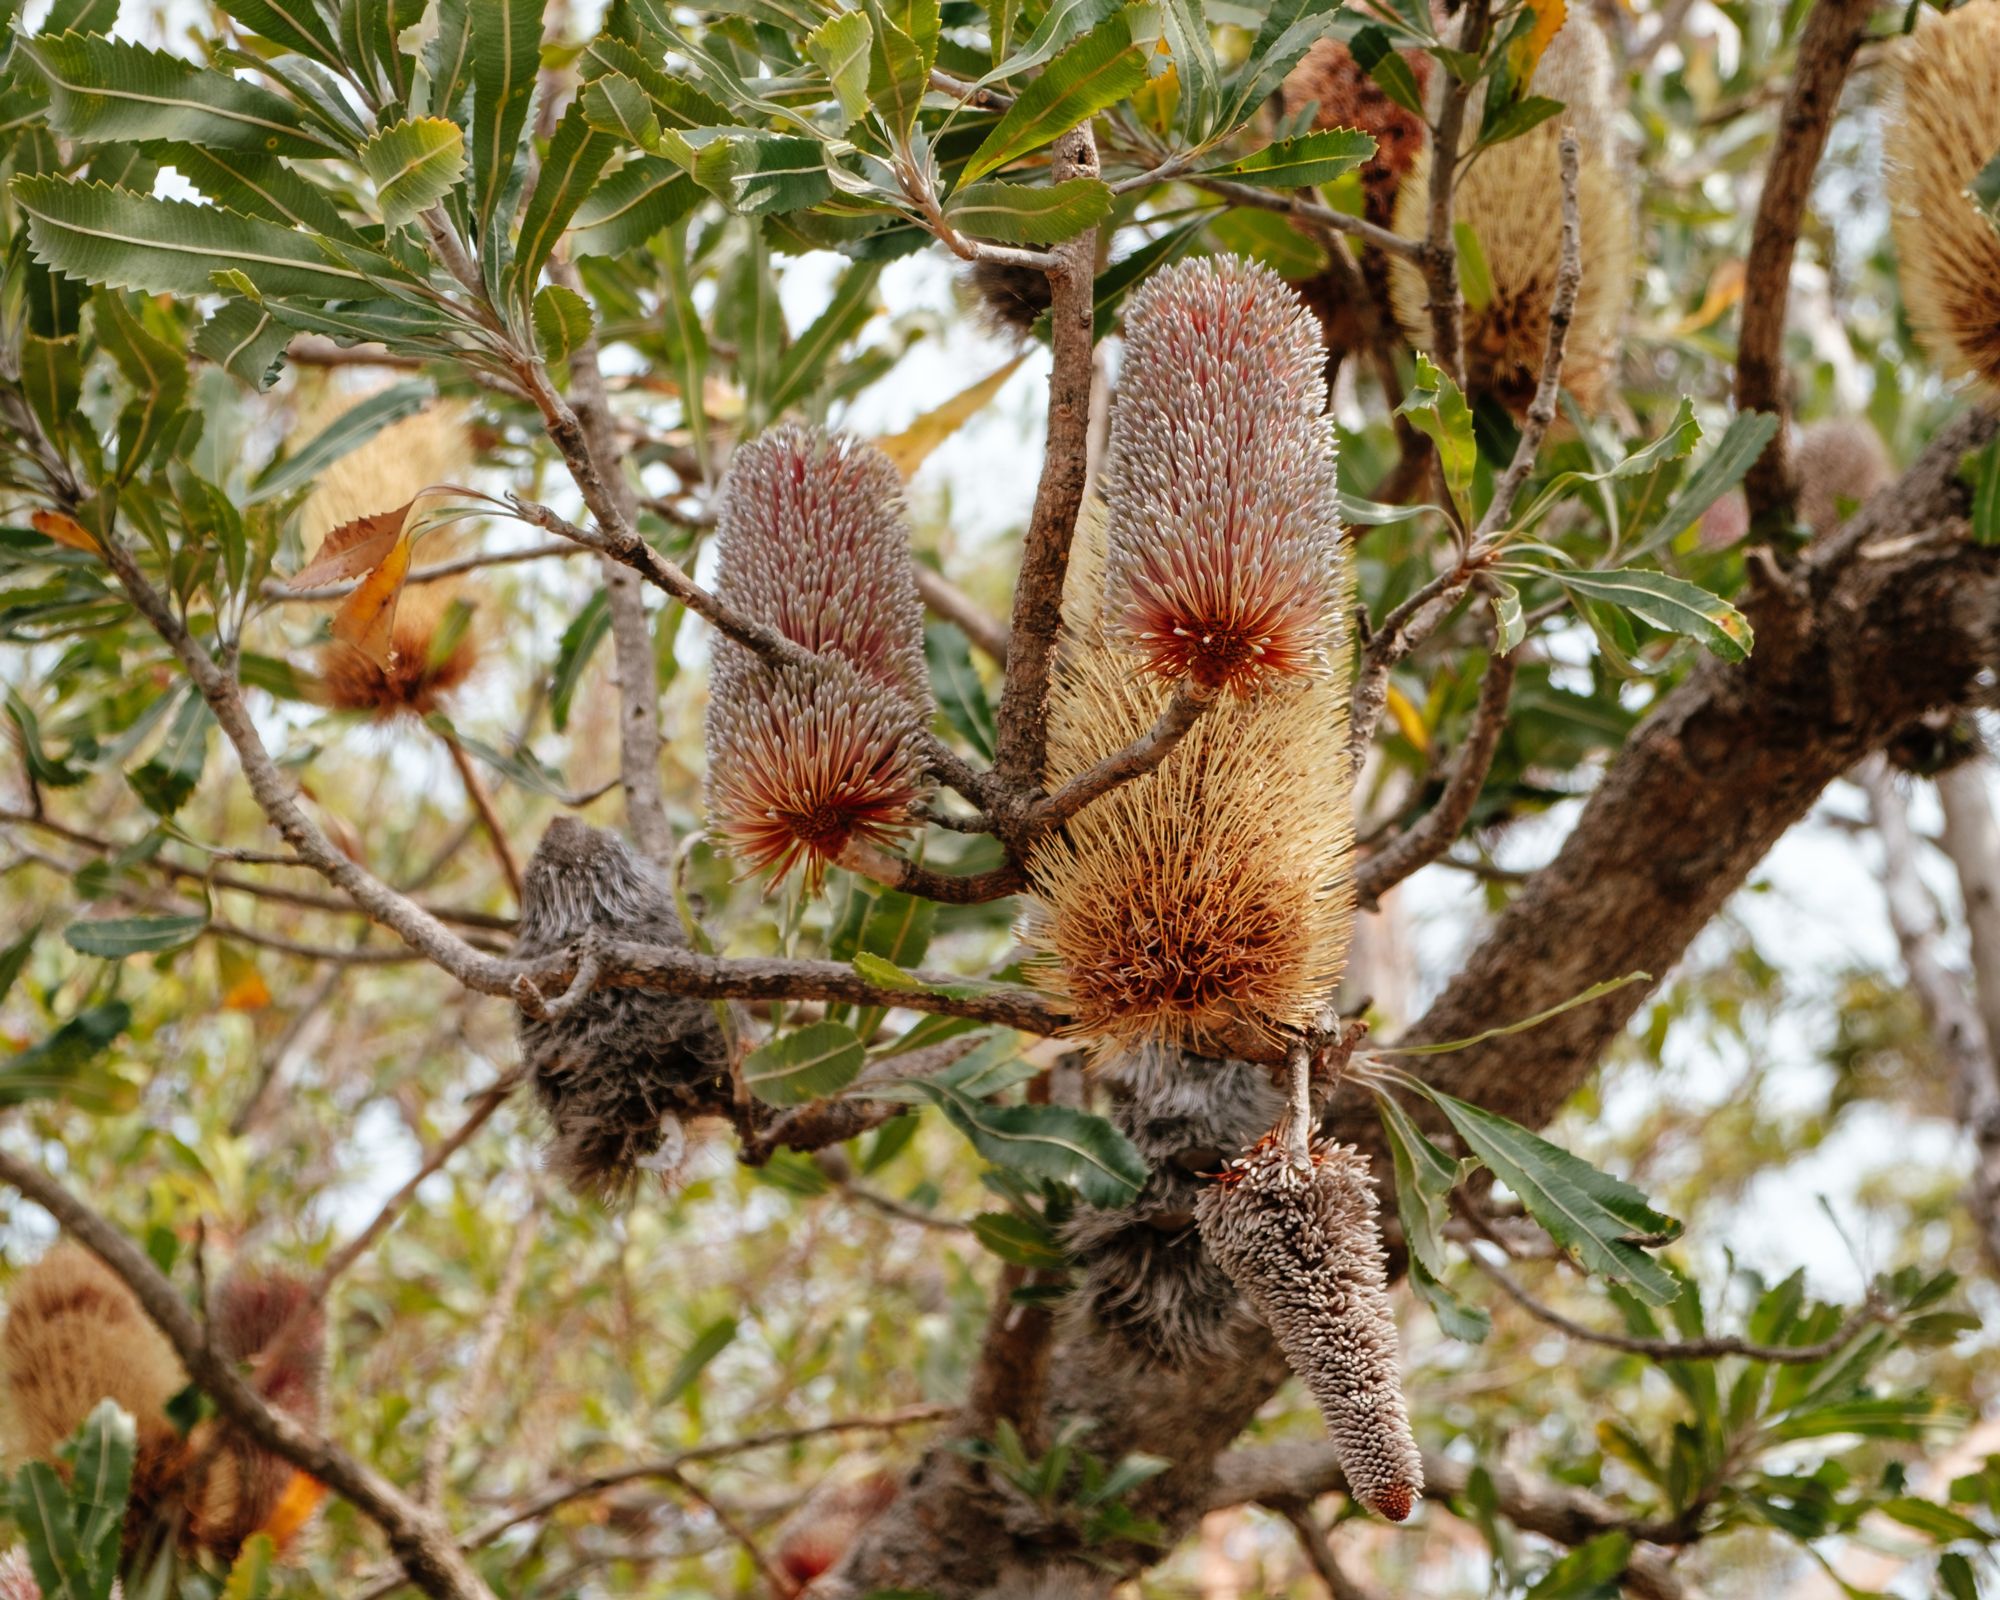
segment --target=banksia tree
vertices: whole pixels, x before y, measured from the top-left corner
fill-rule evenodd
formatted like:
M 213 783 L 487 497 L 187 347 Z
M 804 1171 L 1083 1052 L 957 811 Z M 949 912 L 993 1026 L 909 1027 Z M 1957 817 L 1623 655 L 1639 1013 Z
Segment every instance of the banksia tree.
M 546 1161 L 571 1189 L 583 1194 L 620 1201 L 647 1172 L 670 1179 L 686 1151 L 686 1120 L 730 1111 L 726 1040 L 709 1002 L 633 988 L 597 986 L 557 1017 L 521 1010 L 518 1031 L 522 1054 L 553 1132 Z M 686 939 L 665 876 L 615 834 L 560 815 L 551 822 L 526 869 L 515 955 L 523 960 L 548 955 L 588 933 L 652 944 L 685 945 Z
M 1302 1169 L 1281 1136 L 1264 1139 L 1201 1194 L 1196 1211 L 1202 1241 L 1273 1333 L 1289 1365 L 1322 1411 L 1352 1496 L 1391 1521 L 1404 1521 L 1422 1492 L 1424 1480 L 1398 1373 L 1396 1330 L 1386 1291 L 1386 1262 L 1366 1159 L 1353 1147 L 1330 1143 L 1314 1145 Z
M 1890 186 L 1902 293 L 1909 320 L 1931 354 L 1951 377 L 1970 376 L 2000 392 L 2000 225 L 1973 200 L 1968 189 L 2000 147 L 2000 0 L 1974 0 L 1945 15 L 1925 15 L 1901 58 L 1896 109 L 1885 138 L 1885 154 L 1896 179 Z
M 1575 128 L 1581 149 L 1578 183 L 1582 277 L 1565 348 L 1563 384 L 1586 410 L 1602 404 L 1614 375 L 1621 325 L 1631 297 L 1636 245 L 1635 184 L 1619 154 L 1614 67 L 1607 41 L 1595 21 L 1574 8 L 1539 61 L 1530 92 L 1565 102 L 1563 114 L 1483 151 L 1463 169 L 1455 188 L 1456 221 L 1475 232 L 1485 259 L 1491 291 L 1484 305 L 1464 308 L 1464 351 L 1467 395 L 1491 397 L 1518 414 L 1526 411 L 1539 381 L 1560 264 L 1562 186 L 1558 152 L 1564 126 Z M 1392 297 L 1395 314 L 1415 347 L 1429 350 L 1434 342 L 1427 280 L 1413 263 L 1399 257 L 1392 268 Z M 1394 222 L 1397 232 L 1415 239 L 1427 235 L 1430 155 L 1424 149 L 1400 187 Z
M 799 425 L 783 425 L 738 448 L 724 487 L 720 516 L 718 598 L 823 659 L 812 669 L 774 666 L 737 642 L 720 637 L 715 644 L 705 731 L 709 817 L 728 847 L 749 869 L 781 876 L 801 863 L 812 886 L 851 844 L 889 845 L 909 827 L 909 810 L 924 791 L 923 763 L 910 734 L 928 725 L 932 703 L 923 656 L 922 607 L 915 585 L 898 473 L 884 454 L 855 440 Z
M 1305 1026 L 1337 980 L 1351 925 L 1345 647 L 1339 633 L 1348 583 L 1334 493 L 1334 447 L 1315 323 L 1290 290 L 1270 271 L 1228 258 L 1170 268 L 1135 296 L 1108 458 L 1104 526 L 1083 522 L 1071 585 L 1103 579 L 1094 625 L 1087 592 L 1065 596 L 1071 629 L 1051 697 L 1047 784 L 1053 789 L 1130 744 L 1155 723 L 1182 678 L 1222 697 L 1153 772 L 1112 790 L 1031 851 L 1028 939 L 1055 960 L 1041 975 L 1072 1011 L 1077 1033 L 1114 1045 L 1156 1039 L 1228 1055 L 1230 1041 Z

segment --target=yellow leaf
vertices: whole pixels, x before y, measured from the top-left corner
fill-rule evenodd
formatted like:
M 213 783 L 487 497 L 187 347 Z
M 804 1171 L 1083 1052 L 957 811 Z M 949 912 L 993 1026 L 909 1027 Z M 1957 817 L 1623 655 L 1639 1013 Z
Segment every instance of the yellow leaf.
M 253 1011 L 262 1009 L 271 1003 L 272 996 L 253 959 L 227 942 L 218 942 L 216 946 L 222 991 L 221 1006 L 226 1011 Z
M 1387 688 L 1387 710 L 1406 739 L 1427 756 L 1430 752 L 1429 732 L 1421 712 L 1410 699 L 1392 684 Z
M 397 602 L 410 567 L 410 544 L 406 538 L 398 537 L 380 562 L 341 605 L 331 624 L 332 637 L 358 650 L 386 673 L 393 664 L 393 633 Z
M 54 510 L 36 509 L 31 514 L 30 520 L 35 531 L 63 546 L 94 555 L 101 554 L 101 548 L 93 535 L 68 515 Z
M 327 534 L 314 558 L 288 581 L 292 588 L 305 588 L 342 581 L 379 566 L 402 537 L 414 499 L 396 508 L 356 518 L 337 526 Z
M 1724 261 L 1712 275 L 1700 306 L 1674 324 L 1670 331 L 1672 337 L 1684 336 L 1711 325 L 1742 299 L 1745 283 L 1745 262 L 1740 258 L 1731 258 Z
M 1531 84 L 1534 72 L 1546 48 L 1563 26 L 1567 16 L 1567 0 L 1527 0 L 1528 8 L 1535 17 L 1535 25 L 1509 48 L 1509 63 L 1516 81 L 1525 88 Z
M 876 441 L 878 447 L 891 459 L 906 482 L 934 450 L 989 403 L 1026 357 L 1025 351 L 988 376 L 923 415 L 902 432 Z

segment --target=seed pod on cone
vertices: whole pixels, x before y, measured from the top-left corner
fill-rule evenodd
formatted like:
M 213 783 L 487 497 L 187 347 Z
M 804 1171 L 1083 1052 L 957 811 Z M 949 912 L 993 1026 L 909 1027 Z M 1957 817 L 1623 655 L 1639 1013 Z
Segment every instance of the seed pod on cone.
M 815 669 L 777 668 L 729 638 L 716 640 L 706 727 L 709 815 L 726 845 L 748 868 L 778 877 L 801 865 L 811 887 L 852 842 L 891 845 L 909 828 L 909 809 L 924 793 L 923 763 L 910 735 L 928 724 L 933 706 L 923 657 L 922 606 L 915 585 L 899 477 L 886 455 L 860 442 L 796 424 L 771 430 L 738 449 L 725 484 L 720 515 L 718 597 L 727 605 L 824 658 Z
M 553 1134 L 545 1160 L 574 1192 L 614 1202 L 625 1199 L 644 1174 L 670 1179 L 686 1154 L 686 1122 L 731 1109 L 727 1043 L 710 1002 L 635 988 L 599 986 L 557 1018 L 521 1010 L 516 1024 L 522 1053 Z M 547 956 L 590 933 L 651 944 L 685 946 L 686 940 L 666 877 L 615 834 L 561 815 L 551 822 L 526 869 L 515 955 L 519 960 Z
M 1578 188 L 1582 277 L 1565 347 L 1563 385 L 1586 412 L 1598 408 L 1611 388 L 1636 265 L 1635 180 L 1620 154 L 1614 65 L 1604 33 L 1589 17 L 1574 7 L 1538 63 L 1530 92 L 1565 102 L 1563 114 L 1484 151 L 1466 166 L 1454 190 L 1456 220 L 1477 236 L 1491 288 L 1484 305 L 1464 307 L 1463 336 L 1467 395 L 1493 399 L 1520 415 L 1532 401 L 1539 381 L 1560 264 L 1563 205 L 1558 151 L 1565 126 L 1575 129 L 1580 145 Z M 1392 307 L 1407 336 L 1418 350 L 1432 350 L 1435 344 L 1428 282 L 1414 263 L 1399 257 L 1392 270 Z M 1428 233 L 1431 154 L 1426 146 L 1399 187 L 1394 226 L 1406 238 L 1421 239 Z M 1476 127 L 1480 104 L 1475 96 L 1467 127 Z
M 2000 221 L 1980 208 L 1968 189 L 2000 147 L 2000 0 L 1974 0 L 1944 15 L 1926 13 L 1900 57 L 1895 108 L 1883 146 L 1891 174 L 1892 220 L 1905 308 L 1922 343 L 1950 377 L 1972 377 L 1992 392 L 2000 392 Z
M 1075 1016 L 1074 1031 L 1106 1049 L 1159 1041 L 1222 1057 L 1307 1025 L 1338 978 L 1352 923 L 1350 776 L 1346 748 L 1348 645 L 1342 631 L 1351 581 L 1334 503 L 1334 450 L 1315 322 L 1276 275 L 1231 257 L 1168 268 L 1134 298 L 1107 471 L 1105 518 L 1082 518 L 1064 605 L 1065 628 L 1051 695 L 1046 785 L 1053 790 L 1146 734 L 1183 680 L 1219 697 L 1155 771 L 1115 788 L 1030 850 L 1027 941 L 1050 958 L 1036 976 Z
M 1390 1521 L 1405 1521 L 1423 1491 L 1423 1473 L 1398 1372 L 1397 1334 L 1386 1291 L 1385 1258 L 1367 1160 L 1352 1146 L 1316 1144 L 1303 1171 L 1280 1138 L 1270 1137 L 1228 1168 L 1198 1199 L 1196 1214 L 1203 1244 L 1270 1328 L 1291 1368 L 1319 1405 L 1352 1495 Z

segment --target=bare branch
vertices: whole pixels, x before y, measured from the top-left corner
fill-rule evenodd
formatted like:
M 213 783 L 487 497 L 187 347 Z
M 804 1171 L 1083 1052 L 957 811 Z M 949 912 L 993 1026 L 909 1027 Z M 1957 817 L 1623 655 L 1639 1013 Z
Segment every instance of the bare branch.
M 1005 625 L 988 614 L 960 589 L 937 571 L 920 562 L 914 565 L 917 588 L 925 603 L 934 614 L 958 626 L 971 642 L 996 663 L 1004 667 L 1007 653 L 1008 634 Z
M 499 818 L 493 798 L 478 770 L 456 737 L 441 736 L 471 804 L 492 847 L 493 852 L 517 906 L 521 903 L 523 887 L 522 869 L 516 853 Z
M 1030 825 L 1037 831 L 1062 825 L 1092 802 L 1121 785 L 1155 770 L 1217 698 L 1217 691 L 1186 680 L 1179 685 L 1154 726 L 1131 745 L 1102 760 L 1038 804 L 1029 815 Z
M 1737 360 L 1736 401 L 1739 409 L 1776 411 L 1782 423 L 1743 483 L 1754 533 L 1768 533 L 1790 521 L 1798 497 L 1783 420 L 1790 414 L 1783 351 L 1792 263 L 1811 187 L 1854 56 L 1875 6 L 1875 0 L 1817 0 L 1805 24 L 1756 213 L 1745 270 Z
M 1038 792 L 1045 762 L 1049 676 L 1073 534 L 1087 476 L 1093 365 L 1094 278 L 1097 231 L 1093 226 L 1058 247 L 1050 279 L 1053 354 L 1044 465 L 1025 541 L 1014 598 L 1005 680 L 997 715 L 996 775 L 1000 783 L 1023 797 Z M 1098 175 L 1099 163 L 1092 131 L 1087 122 L 1058 138 L 1053 151 L 1051 182 Z
M 405 586 L 427 584 L 486 568 L 580 554 L 576 544 L 565 541 L 549 541 L 516 549 L 476 553 L 412 570 L 405 581 Z M 341 599 L 352 593 L 363 580 L 358 578 L 304 589 L 293 588 L 281 579 L 272 578 L 264 581 L 260 592 L 264 599 L 285 603 L 325 602 Z
M 39 1166 L 0 1150 L 0 1178 L 49 1211 L 63 1228 L 121 1279 L 175 1349 L 191 1378 L 214 1402 L 219 1412 L 250 1438 L 343 1496 L 384 1533 L 409 1582 L 439 1600 L 496 1600 L 465 1560 L 446 1524 L 433 1511 L 413 1501 L 374 1470 L 266 1400 L 237 1371 L 233 1363 L 218 1352 L 178 1291 L 140 1249 Z
M 1506 722 L 1516 670 L 1516 652 L 1494 652 L 1487 664 L 1473 721 L 1453 761 L 1444 788 L 1433 808 L 1403 833 L 1364 859 L 1356 873 L 1357 899 L 1362 910 L 1373 910 L 1386 892 L 1424 866 L 1444 855 L 1473 811 L 1488 775 Z
M 1302 1550 L 1324 1585 L 1330 1600 L 1384 1600 L 1382 1592 L 1350 1575 L 1341 1565 L 1324 1530 L 1314 1516 L 1309 1501 L 1283 1500 L 1271 1506 L 1293 1527 Z
M 1466 382 L 1463 342 L 1463 303 L 1454 230 L 1454 195 L 1459 169 L 1460 149 L 1468 103 L 1478 80 L 1461 81 L 1455 73 L 1446 73 L 1439 119 L 1432 132 L 1426 236 L 1417 260 L 1427 285 L 1433 333 L 1432 360 L 1463 390 Z M 1474 57 L 1482 55 L 1488 42 L 1490 0 L 1471 0 L 1462 19 L 1458 49 Z
M 1421 263 L 1426 246 L 1359 216 L 1338 212 L 1301 194 L 1258 188 L 1224 179 L 1189 175 L 1183 180 L 1191 186 L 1227 200 L 1233 205 L 1279 212 L 1332 246 L 1344 248 L 1346 238 L 1357 238 L 1390 254 Z M 1144 183 L 1160 181 L 1154 174 L 1147 174 Z M 1145 186 L 1136 181 L 1113 188 Z

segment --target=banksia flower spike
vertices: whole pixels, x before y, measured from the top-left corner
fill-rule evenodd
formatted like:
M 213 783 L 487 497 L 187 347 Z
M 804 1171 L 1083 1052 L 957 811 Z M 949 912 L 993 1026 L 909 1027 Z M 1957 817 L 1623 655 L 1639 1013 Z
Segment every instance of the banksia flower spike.
M 1799 432 L 1792 456 L 1799 489 L 1797 520 L 1819 538 L 1830 534 L 1843 522 L 1849 511 L 1862 505 L 1890 482 L 1894 470 L 1880 436 L 1871 424 L 1859 417 L 1837 417 L 1811 422 Z
M 1223 257 L 1179 264 L 1154 276 L 1133 298 L 1108 453 L 1107 623 L 1158 676 L 1244 693 L 1279 678 L 1322 672 L 1337 623 L 1326 602 L 1337 586 L 1341 554 L 1333 426 L 1325 411 L 1324 348 L 1312 317 L 1275 272 L 1237 257 Z
M 1974 0 L 1945 15 L 1925 15 L 1901 58 L 1896 111 L 1885 137 L 1885 155 L 1895 174 L 1893 224 L 1904 301 L 1912 325 L 1930 353 L 1951 377 L 1972 376 L 1991 391 L 2000 391 L 2000 226 L 1980 210 L 1967 190 L 2000 145 L 2000 0 Z
M 1333 445 L 1313 320 L 1275 275 L 1233 260 L 1173 267 L 1135 298 L 1108 466 L 1106 518 L 1082 518 L 1064 606 L 1065 636 L 1052 690 L 1046 783 L 1052 790 L 1138 739 L 1155 724 L 1182 675 L 1225 694 L 1151 773 L 1111 790 L 1030 851 L 1027 940 L 1053 959 L 1038 976 L 1074 1014 L 1074 1031 L 1107 1048 L 1155 1040 L 1216 1055 L 1308 1025 L 1339 976 L 1352 919 L 1350 776 L 1346 752 L 1347 644 L 1340 634 L 1350 579 L 1335 517 Z
M 728 1113 L 732 1102 L 726 1042 L 709 1002 L 633 988 L 594 988 L 557 1018 L 520 1011 L 518 1031 L 522 1054 L 554 1133 L 545 1159 L 573 1191 L 612 1201 L 623 1199 L 645 1172 L 671 1178 L 686 1150 L 685 1120 Z M 685 945 L 686 939 L 665 876 L 615 834 L 560 815 L 551 822 L 525 872 L 515 956 L 525 959 L 548 955 L 590 932 L 652 944 Z
M 916 589 L 898 474 L 886 455 L 853 439 L 788 423 L 738 448 L 725 484 L 720 515 L 718 598 L 823 658 L 816 670 L 778 669 L 726 637 L 716 640 L 705 731 L 710 819 L 731 850 L 749 868 L 779 877 L 801 863 L 811 887 L 851 844 L 890 845 L 909 825 L 909 810 L 923 792 L 923 763 L 909 735 L 927 725 L 933 708 L 923 656 L 921 602 Z
M 1353 1496 L 1390 1521 L 1405 1521 L 1423 1489 L 1423 1472 L 1398 1374 L 1396 1331 L 1386 1293 L 1385 1259 L 1367 1160 L 1353 1147 L 1329 1143 L 1314 1145 L 1303 1171 L 1280 1135 L 1264 1139 L 1203 1192 L 1195 1208 L 1203 1244 L 1272 1331 L 1289 1365 L 1319 1405 Z
M 392 660 L 384 667 L 354 646 L 337 641 L 323 650 L 320 666 L 320 689 L 325 702 L 336 709 L 371 714 L 384 720 L 404 715 L 422 718 L 438 708 L 471 676 L 479 662 L 479 645 L 473 630 L 450 622 L 452 601 L 441 585 L 426 585 L 399 598 L 392 634 Z
M 1468 396 L 1491 397 L 1520 415 L 1531 403 L 1539 380 L 1560 263 L 1561 205 L 1559 146 L 1565 125 L 1575 128 L 1581 148 L 1578 191 L 1582 278 L 1565 348 L 1563 383 L 1581 407 L 1592 411 L 1604 400 L 1615 372 L 1621 323 L 1630 301 L 1636 250 L 1635 192 L 1632 178 L 1619 154 L 1614 69 L 1608 42 L 1595 22 L 1574 7 L 1538 63 L 1531 92 L 1564 101 L 1565 113 L 1480 153 L 1464 170 L 1454 190 L 1457 220 L 1473 229 L 1484 255 L 1492 290 L 1484 306 L 1464 310 L 1464 345 Z M 1398 257 L 1391 276 L 1394 312 L 1416 348 L 1429 350 L 1434 342 L 1428 285 L 1415 264 Z M 1426 146 L 1400 187 L 1393 226 L 1407 238 L 1427 235 L 1430 152 Z
M 327 1334 L 324 1314 L 308 1281 L 283 1270 L 239 1267 L 218 1285 L 210 1301 L 211 1333 L 219 1353 L 252 1367 L 256 1386 L 269 1402 L 308 1426 L 317 1426 L 323 1409 Z M 209 1420 L 189 1439 L 194 1479 L 189 1488 L 187 1530 L 190 1540 L 223 1565 L 232 1562 L 250 1536 L 264 1532 L 282 1552 L 308 1521 L 324 1494 L 319 1484 L 227 1423 Z

